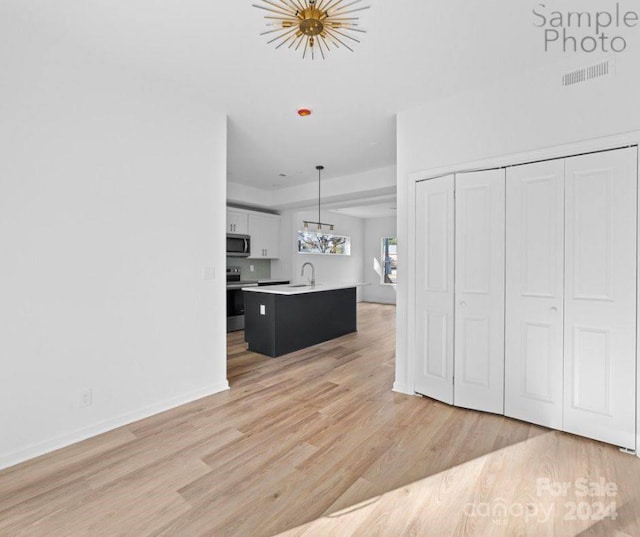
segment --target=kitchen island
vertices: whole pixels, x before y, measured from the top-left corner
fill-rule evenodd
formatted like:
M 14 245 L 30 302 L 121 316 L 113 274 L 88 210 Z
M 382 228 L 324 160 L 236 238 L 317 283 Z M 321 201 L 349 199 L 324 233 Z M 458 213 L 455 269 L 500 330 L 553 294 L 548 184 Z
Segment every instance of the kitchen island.
M 281 285 L 265 287 L 251 287 L 243 289 L 245 301 L 245 339 L 248 344 L 248 350 L 272 357 L 276 357 L 292 352 L 357 331 L 356 288 L 363 284 L 355 283 L 325 283 L 314 285 Z

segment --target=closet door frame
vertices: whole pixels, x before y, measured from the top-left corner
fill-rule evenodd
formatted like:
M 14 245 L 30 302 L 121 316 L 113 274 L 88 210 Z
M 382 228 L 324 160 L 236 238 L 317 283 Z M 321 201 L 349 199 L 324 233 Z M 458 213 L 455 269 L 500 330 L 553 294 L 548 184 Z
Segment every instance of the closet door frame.
M 400 254 L 404 253 L 405 264 L 404 282 L 399 281 L 396 356 L 396 375 L 393 391 L 410 395 L 416 395 L 414 370 L 416 357 L 415 352 L 416 324 L 415 307 L 416 277 L 416 212 L 415 204 L 417 184 L 422 181 L 458 173 L 519 165 L 546 160 L 566 158 L 582 154 L 631 147 L 640 147 L 640 130 L 622 134 L 563 144 L 536 150 L 507 154 L 501 156 L 424 169 L 413 172 L 401 172 L 401 181 L 408 181 L 408 188 L 400 187 L 398 193 L 399 201 L 407 210 L 407 218 L 399 221 L 399 237 L 401 245 L 404 241 L 405 247 L 400 246 Z M 640 397 L 637 397 L 636 425 L 637 446 L 640 446 Z M 638 366 L 636 384 L 640 387 L 640 368 Z M 637 341 L 640 341 L 640 322 L 637 328 Z M 640 277 L 637 298 L 640 304 Z M 640 267 L 640 251 L 637 259 Z M 640 206 L 640 187 L 638 201 Z M 638 228 L 640 238 L 640 222 Z

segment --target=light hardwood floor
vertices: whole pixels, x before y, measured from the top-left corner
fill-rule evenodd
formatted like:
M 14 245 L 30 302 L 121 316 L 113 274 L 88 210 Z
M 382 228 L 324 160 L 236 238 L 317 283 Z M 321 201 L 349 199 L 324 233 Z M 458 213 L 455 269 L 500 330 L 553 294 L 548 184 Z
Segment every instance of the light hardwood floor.
M 246 352 L 241 332 L 229 335 L 229 377 L 232 389 L 33 460 L 0 473 L 0 536 L 264 537 L 279 534 L 286 537 L 365 536 L 640 536 L 640 460 L 613 447 L 501 417 L 453 408 L 425 398 L 395 394 L 391 390 L 394 374 L 394 307 L 362 303 L 359 307 L 359 332 L 275 360 Z M 578 497 L 575 479 L 615 481 L 618 490 L 612 497 Z M 598 502 L 617 503 L 617 520 L 583 520 L 588 513 L 599 510 Z M 552 482 L 570 482 L 566 496 L 553 496 L 539 485 Z M 573 521 L 570 502 L 584 503 Z

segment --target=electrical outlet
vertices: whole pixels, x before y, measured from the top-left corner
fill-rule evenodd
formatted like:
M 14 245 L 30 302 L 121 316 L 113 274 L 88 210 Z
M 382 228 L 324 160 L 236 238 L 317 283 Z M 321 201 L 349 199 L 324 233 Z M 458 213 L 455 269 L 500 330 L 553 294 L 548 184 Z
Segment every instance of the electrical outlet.
M 266 315 L 266 306 L 264 305 L 260 305 L 260 315 Z
M 92 390 L 93 389 L 90 388 L 83 390 L 80 395 L 80 407 L 87 407 L 92 405 Z
M 254 265 L 250 265 L 249 270 L 250 268 L 250 272 L 254 272 L 255 270 L 255 269 Z

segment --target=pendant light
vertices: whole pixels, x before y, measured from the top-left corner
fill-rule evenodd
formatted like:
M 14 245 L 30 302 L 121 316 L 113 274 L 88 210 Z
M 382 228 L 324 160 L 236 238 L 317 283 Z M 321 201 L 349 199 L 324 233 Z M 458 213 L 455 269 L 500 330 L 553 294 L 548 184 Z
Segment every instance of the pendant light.
M 322 231 L 322 226 L 328 227 L 330 231 L 334 231 L 334 226 L 335 225 L 321 222 L 321 173 L 324 168 L 325 167 L 321 165 L 317 165 L 316 168 L 318 171 L 318 221 L 311 221 L 305 220 L 303 221 L 304 229 L 307 230 L 309 229 L 309 225 L 311 224 L 315 225 L 318 231 Z

